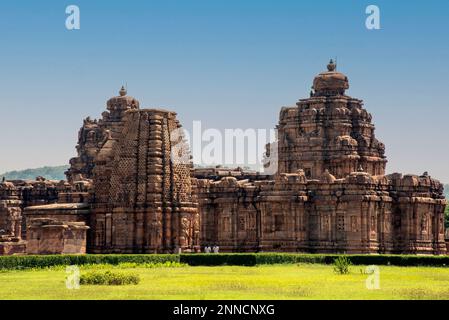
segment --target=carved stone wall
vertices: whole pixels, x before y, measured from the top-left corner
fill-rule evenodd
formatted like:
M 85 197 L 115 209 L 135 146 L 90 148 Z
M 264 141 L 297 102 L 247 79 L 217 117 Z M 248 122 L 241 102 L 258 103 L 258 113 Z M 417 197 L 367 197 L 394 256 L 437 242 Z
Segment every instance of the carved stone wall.
M 15 238 L 20 239 L 21 235 L 22 219 L 22 215 L 21 202 L 19 199 L 18 191 L 14 184 L 10 182 L 4 181 L 0 183 L 0 241 L 8 239 L 10 240 Z
M 245 251 L 273 251 L 343 253 L 416 253 L 441 254 L 446 252 L 444 237 L 444 217 L 442 213 L 446 203 L 441 193 L 441 183 L 427 176 L 402 176 L 397 174 L 389 176 L 372 176 L 365 172 L 355 172 L 343 179 L 337 179 L 329 174 L 323 175 L 320 180 L 307 180 L 304 173 L 280 174 L 274 181 L 258 182 L 239 181 L 233 177 L 223 178 L 219 181 L 207 180 L 198 180 L 200 211 L 202 216 L 201 235 L 202 244 L 218 244 L 222 251 L 234 252 Z
M 84 199 L 87 203 L 88 194 L 77 196 L 75 192 L 75 184 L 70 184 L 65 181 L 61 181 L 47 180 L 42 177 L 38 177 L 34 180 L 19 180 L 9 181 L 16 189 L 18 205 L 22 212 L 26 207 L 45 205 L 58 203 L 77 202 L 71 200 Z M 26 223 L 23 215 L 22 214 L 21 235 L 20 235 L 22 239 L 26 239 Z
M 189 158 L 185 164 L 172 161 L 172 154 L 176 141 L 171 140 L 171 134 L 181 127 L 174 112 L 157 109 L 146 109 L 144 110 L 130 110 L 125 114 L 122 134 L 115 139 L 108 140 L 97 155 L 94 171 L 93 210 L 91 219 L 92 233 L 90 248 L 93 252 L 173 252 L 179 248 L 184 251 L 195 251 L 199 245 L 199 215 L 196 200 L 194 195 L 191 174 L 192 165 Z

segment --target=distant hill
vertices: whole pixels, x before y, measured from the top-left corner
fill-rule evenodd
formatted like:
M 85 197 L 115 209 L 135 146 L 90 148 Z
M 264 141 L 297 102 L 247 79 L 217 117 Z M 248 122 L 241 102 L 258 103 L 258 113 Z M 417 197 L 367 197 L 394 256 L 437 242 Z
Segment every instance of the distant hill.
M 48 166 L 43 167 L 34 169 L 28 169 L 17 171 L 13 171 L 0 174 L 0 180 L 3 176 L 8 180 L 34 180 L 36 177 L 41 176 L 49 180 L 66 180 L 64 173 L 69 167 L 67 164 L 62 166 L 56 166 L 52 167 Z
M 449 199 L 449 184 L 445 184 L 447 185 L 444 185 L 444 192 L 446 199 Z

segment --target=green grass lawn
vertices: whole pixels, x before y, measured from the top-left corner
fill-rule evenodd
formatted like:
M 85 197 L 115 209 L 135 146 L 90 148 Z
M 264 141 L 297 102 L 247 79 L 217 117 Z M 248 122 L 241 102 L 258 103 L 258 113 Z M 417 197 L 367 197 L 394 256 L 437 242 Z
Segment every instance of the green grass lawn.
M 349 275 L 334 274 L 332 265 L 302 264 L 300 265 L 267 265 L 252 267 L 229 266 L 213 267 L 144 268 L 140 267 L 132 268 L 105 266 L 99 267 L 124 272 L 134 272 L 140 274 L 141 282 L 137 285 L 113 286 L 104 286 L 82 285 L 79 290 L 68 290 L 65 285 L 66 270 L 61 267 L 37 270 L 15 271 L 0 271 L 0 299 L 449 299 L 449 268 L 425 267 L 406 267 L 380 266 L 380 290 L 367 290 L 365 284 L 367 274 L 362 274 L 363 266 L 351 266 Z M 95 266 L 83 266 L 80 271 L 83 273 L 100 268 Z

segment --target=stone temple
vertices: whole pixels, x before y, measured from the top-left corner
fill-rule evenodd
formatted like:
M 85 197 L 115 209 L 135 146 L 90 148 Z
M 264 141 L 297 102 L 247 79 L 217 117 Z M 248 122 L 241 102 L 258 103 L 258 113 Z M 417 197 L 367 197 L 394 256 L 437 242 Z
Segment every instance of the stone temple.
M 277 142 L 266 150 L 277 153 L 277 172 L 272 174 L 217 167 L 209 168 L 194 168 L 191 161 L 173 161 L 173 154 L 189 157 L 188 148 L 179 148 L 185 138 L 177 133 L 181 127 L 175 112 L 159 109 L 141 109 L 139 103 L 122 88 L 118 96 L 107 101 L 107 109 L 99 120 L 85 119 L 79 134 L 76 157 L 71 159 L 66 181 L 49 181 L 39 176 L 35 181 L 3 181 L 0 185 L 0 254 L 144 253 L 198 252 L 206 245 L 218 245 L 222 252 L 280 251 L 285 252 L 446 254 L 444 212 L 446 204 L 442 184 L 425 173 L 421 175 L 386 174 L 385 145 L 375 138 L 372 116 L 363 107 L 363 101 L 345 95 L 349 85 L 348 77 L 336 70 L 336 65 L 331 61 L 324 72 L 315 77 L 310 97 L 280 111 Z

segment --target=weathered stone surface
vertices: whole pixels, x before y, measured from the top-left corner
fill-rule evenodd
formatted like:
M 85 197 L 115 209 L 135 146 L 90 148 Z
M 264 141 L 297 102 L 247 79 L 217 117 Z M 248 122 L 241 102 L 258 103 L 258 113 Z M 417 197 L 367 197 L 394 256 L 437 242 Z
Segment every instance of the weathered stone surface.
M 71 223 L 72 222 L 83 222 L 87 224 L 89 221 L 90 209 L 90 205 L 87 203 L 59 203 L 55 204 L 46 205 L 38 206 L 34 206 L 25 208 L 24 213 L 26 224 L 28 226 L 30 226 L 34 220 L 47 218 L 55 221 Z
M 19 196 L 18 191 L 14 184 L 3 180 L 0 184 L 0 237 L 6 237 L 21 238 L 22 216 L 21 201 L 19 200 Z
M 105 147 L 106 142 L 119 136 L 123 128 L 123 118 L 126 111 L 139 109 L 139 101 L 125 94 L 128 94 L 123 86 L 118 96 L 112 98 L 107 101 L 107 111 L 103 112 L 101 120 L 93 120 L 89 117 L 85 119 L 79 132 L 77 150 L 78 156 L 70 160 L 70 167 L 66 174 L 69 182 L 79 181 L 86 179 L 91 179 L 93 176 L 94 161 L 100 149 Z
M 192 166 L 191 162 L 179 163 L 172 161 L 172 151 L 177 142 L 172 139 L 172 133 L 181 127 L 174 112 L 160 109 L 131 109 L 122 114 L 121 133 L 107 141 L 94 160 L 93 181 L 93 200 L 91 220 L 91 242 L 88 248 L 93 252 L 151 253 L 162 252 L 176 252 L 180 249 L 185 252 L 199 251 L 199 216 L 196 197 L 193 192 L 191 172 Z
M 89 229 L 84 222 L 68 222 L 60 221 L 49 218 L 35 218 L 30 221 L 27 231 L 27 247 L 26 245 L 27 254 L 84 254 L 86 251 L 86 231 Z
M 8 241 L 4 239 L 0 240 L 0 255 L 22 255 L 26 253 L 26 241 L 21 240 L 17 239 L 16 241 Z
M 385 175 L 386 158 L 384 145 L 374 137 L 374 126 L 371 122 L 372 117 L 363 107 L 363 101 L 345 95 L 345 90 L 349 88 L 347 77 L 335 70 L 335 65 L 331 62 L 328 67 L 330 71 L 322 73 L 315 78 L 314 83 L 315 91 L 310 98 L 300 100 L 295 107 L 285 107 L 281 110 L 278 128 L 279 139 L 278 143 L 279 165 L 279 173 L 287 172 L 292 173 L 299 169 L 303 169 L 308 179 L 319 179 L 326 169 L 337 178 L 343 178 L 362 167 L 364 171 L 373 175 Z

